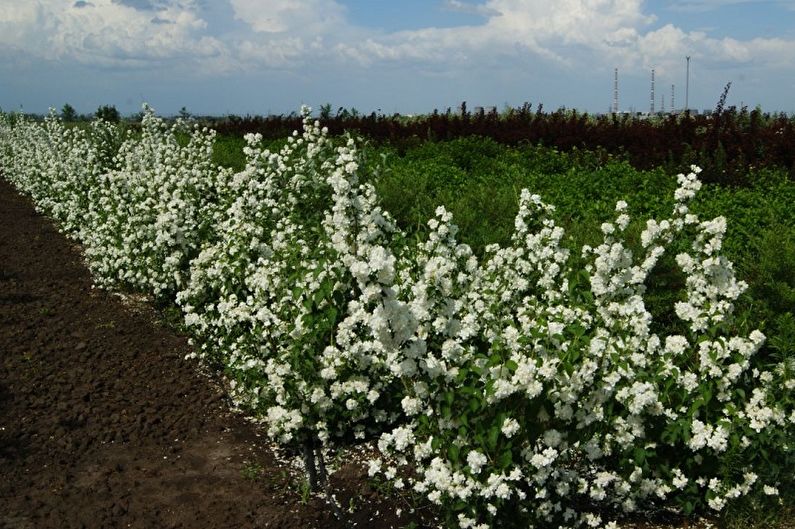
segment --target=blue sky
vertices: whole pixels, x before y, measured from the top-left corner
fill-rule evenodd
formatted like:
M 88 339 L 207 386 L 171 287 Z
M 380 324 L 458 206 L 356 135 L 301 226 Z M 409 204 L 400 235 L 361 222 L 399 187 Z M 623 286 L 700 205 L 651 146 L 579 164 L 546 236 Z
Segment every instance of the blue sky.
M 470 107 L 519 105 L 527 101 L 553 109 L 562 106 L 593 112 L 607 111 L 612 101 L 613 69 L 619 67 L 621 110 L 648 110 L 650 69 L 656 69 L 656 107 L 670 107 L 671 85 L 676 84 L 675 105 L 681 109 L 685 98 L 685 55 L 691 55 L 690 107 L 700 109 L 714 107 L 725 83 L 732 81 L 729 104 L 761 105 L 765 110 L 795 112 L 795 0 L 746 1 L 732 0 L 395 0 L 0 0 L 0 109 L 38 112 L 70 102 L 80 112 L 93 112 L 100 104 L 114 104 L 124 113 L 136 112 L 145 100 L 163 114 L 173 114 L 182 107 L 199 114 L 288 113 L 303 104 L 354 107 L 363 111 L 414 113 L 454 107 L 465 100 Z

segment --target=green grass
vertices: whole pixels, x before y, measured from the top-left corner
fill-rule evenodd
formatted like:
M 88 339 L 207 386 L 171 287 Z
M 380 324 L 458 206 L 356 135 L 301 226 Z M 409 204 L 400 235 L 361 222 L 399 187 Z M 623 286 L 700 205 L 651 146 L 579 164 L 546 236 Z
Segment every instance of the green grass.
M 221 166 L 233 168 L 236 171 L 241 171 L 245 166 L 245 158 L 243 154 L 243 149 L 246 145 L 245 141 L 242 137 L 228 136 L 217 136 L 213 156 L 213 161 Z
M 234 169 L 236 171 L 242 171 L 245 167 L 246 161 L 243 152 L 246 142 L 244 138 L 235 136 L 224 136 L 220 135 L 216 138 L 213 156 L 213 160 L 216 164 Z M 266 141 L 265 144 L 271 151 L 276 151 L 285 144 L 285 140 Z

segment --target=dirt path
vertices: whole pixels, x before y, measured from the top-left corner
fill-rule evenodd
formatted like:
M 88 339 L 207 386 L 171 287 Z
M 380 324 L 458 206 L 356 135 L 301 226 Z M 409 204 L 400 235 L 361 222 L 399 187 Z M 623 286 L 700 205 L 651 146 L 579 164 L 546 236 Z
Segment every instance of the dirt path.
M 93 288 L 78 251 L 5 182 L 0 178 L 0 528 L 29 529 L 58 528 L 274 528 L 343 527 L 319 498 L 303 503 L 295 485 L 251 425 L 229 411 L 221 392 L 212 380 L 199 374 L 194 363 L 182 360 L 189 348 L 185 339 L 156 323 L 151 312 L 130 310 L 117 297 Z M 376 508 L 351 515 L 358 527 L 399 527 L 398 519 L 370 519 Z M 351 478 L 341 485 L 340 498 L 367 491 Z

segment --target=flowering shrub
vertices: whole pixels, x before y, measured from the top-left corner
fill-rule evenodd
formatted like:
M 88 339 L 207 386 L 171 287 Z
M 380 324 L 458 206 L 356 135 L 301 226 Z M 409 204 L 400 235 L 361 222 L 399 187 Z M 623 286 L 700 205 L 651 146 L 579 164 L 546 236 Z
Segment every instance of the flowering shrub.
M 626 202 L 618 202 L 616 220 L 602 224 L 603 244 L 581 250 L 589 262 L 584 270 L 571 269 L 569 252 L 561 244 L 563 232 L 552 219 L 553 208 L 523 190 L 511 246 L 489 248 L 484 264 L 477 266 L 466 247 L 456 244 L 450 215 L 440 209 L 414 268 L 408 303 L 420 324 L 417 338 L 423 343 L 405 351 L 402 374 L 409 390 L 401 403 L 410 421 L 381 436 L 378 447 L 388 458 L 371 462 L 371 475 L 382 474 L 399 488 L 410 487 L 441 507 L 450 524 L 465 529 L 553 522 L 559 526 L 604 527 L 602 513 L 630 512 L 673 503 L 686 512 L 707 508 L 720 512 L 728 501 L 753 492 L 775 494 L 777 479 L 786 479 L 795 422 L 793 366 L 780 364 L 764 370 L 753 358 L 765 340 L 759 330 L 741 337 L 731 322 L 733 303 L 747 286 L 736 280 L 731 263 L 719 254 L 726 225 L 724 218 L 701 222 L 686 205 L 700 188 L 695 169 L 688 176 L 680 175 L 672 218 L 648 221 L 641 235 L 642 255 L 635 257 L 624 239 L 629 220 Z M 646 280 L 674 237 L 692 237 L 692 251 L 675 259 L 687 277 L 685 290 L 674 311 L 687 326 L 687 334 L 660 336 L 651 332 L 652 318 L 643 301 Z M 784 453 L 788 465 L 760 464 L 758 453 Z M 402 464 L 410 467 L 409 477 L 397 470 Z
M 280 152 L 274 153 L 259 147 L 260 136 L 248 135 L 247 166 L 231 180 L 230 191 L 235 198 L 219 224 L 217 240 L 205 246 L 192 264 L 190 281 L 177 298 L 186 313 L 186 322 L 202 339 L 201 355 L 220 355 L 233 379 L 233 398 L 263 414 L 269 433 L 283 442 L 328 441 L 331 436 L 364 436 L 367 426 L 394 420 L 395 379 L 390 376 L 389 363 L 395 344 L 403 341 L 412 333 L 403 320 L 395 287 L 396 273 L 391 235 L 396 231 L 392 220 L 377 205 L 372 186 L 358 180 L 359 158 L 353 140 L 336 147 L 304 109 L 303 134 L 294 134 Z
M 184 126 L 179 122 L 170 128 L 145 105 L 141 136 L 123 138 L 118 127 L 102 120 L 95 120 L 88 130 L 66 127 L 52 112 L 42 126 L 17 117 L 12 127 L 11 120 L 6 117 L 3 166 L 11 181 L 34 198 L 39 210 L 54 217 L 65 231 L 84 243 L 88 263 L 98 283 L 105 286 L 122 284 L 161 297 L 173 297 L 181 284 L 190 259 L 197 254 L 199 243 L 209 236 L 223 207 L 220 192 L 232 172 L 217 168 L 211 162 L 214 132 L 194 127 L 186 146 L 181 146 L 176 135 Z
M 86 226 L 88 209 L 90 204 L 89 193 L 96 190 L 100 177 L 112 167 L 113 157 L 120 141 L 121 134 L 119 128 L 101 120 L 92 121 L 88 129 L 66 127 L 52 110 L 42 126 L 16 116 L 4 116 L 0 132 L 3 148 L 0 152 L 0 160 L 7 176 L 14 184 L 34 198 L 38 210 L 53 217 L 69 235 L 77 237 L 80 230 Z
M 181 145 L 177 136 L 184 126 L 180 121 L 170 127 L 145 106 L 140 137 L 130 137 L 122 144 L 116 157 L 117 168 L 102 175 L 89 206 L 88 221 L 90 231 L 83 231 L 81 238 L 86 246 L 87 259 L 100 284 L 106 285 L 121 284 L 170 300 L 183 285 L 190 260 L 198 254 L 200 244 L 211 234 L 224 207 L 223 185 L 231 176 L 231 171 L 218 168 L 211 161 L 215 133 L 195 126 L 191 132 L 186 145 Z
M 437 504 L 449 525 L 460 529 L 555 524 L 560 527 L 611 527 L 608 516 L 670 505 L 687 512 L 723 509 L 729 501 L 750 494 L 772 495 L 792 477 L 791 439 L 795 438 L 794 365 L 757 356 L 766 338 L 757 330 L 748 331 L 732 320 L 734 303 L 746 288 L 721 252 L 726 219 L 700 220 L 688 206 L 700 187 L 696 169 L 680 177 L 670 218 L 647 221 L 638 241 L 631 241 L 629 206 L 620 200 L 614 220 L 601 225 L 602 243 L 573 253 L 555 219 L 555 209 L 524 189 L 510 245 L 488 247 L 481 261 L 458 239 L 450 212 L 438 207 L 425 240 L 410 245 L 384 210 L 361 170 L 364 160 L 353 139 L 333 140 L 303 108 L 303 126 L 278 153 L 263 149 L 259 135 L 247 135 L 246 168 L 234 174 L 211 163 L 214 132 L 194 127 L 181 142 L 182 123 L 168 126 L 146 107 L 140 137 L 123 137 L 116 127 L 100 121 L 87 130 L 66 128 L 52 115 L 41 125 L 10 116 L 0 116 L 0 162 L 7 177 L 85 246 L 88 263 L 101 286 L 123 285 L 176 301 L 199 345 L 196 355 L 225 367 L 236 403 L 253 411 L 273 438 L 314 451 L 318 446 L 377 433 L 383 458 L 371 462 L 370 471 Z M 657 331 L 643 294 L 665 250 L 684 240 L 691 242 L 675 259 L 686 280 L 674 309 L 681 331 Z

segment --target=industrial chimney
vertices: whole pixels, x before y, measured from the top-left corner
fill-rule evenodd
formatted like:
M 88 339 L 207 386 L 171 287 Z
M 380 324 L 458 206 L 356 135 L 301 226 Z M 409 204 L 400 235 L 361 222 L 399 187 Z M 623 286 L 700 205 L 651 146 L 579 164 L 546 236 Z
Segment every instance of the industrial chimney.
M 651 82 L 650 105 L 650 115 L 654 115 L 655 111 L 655 71 L 653 68 L 651 71 Z

